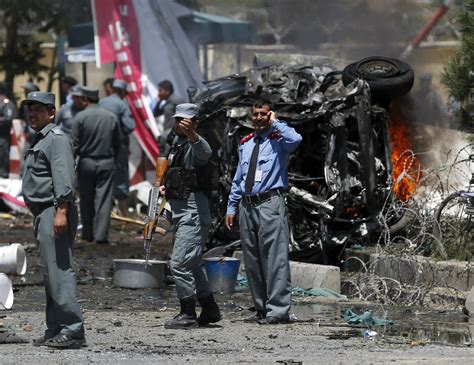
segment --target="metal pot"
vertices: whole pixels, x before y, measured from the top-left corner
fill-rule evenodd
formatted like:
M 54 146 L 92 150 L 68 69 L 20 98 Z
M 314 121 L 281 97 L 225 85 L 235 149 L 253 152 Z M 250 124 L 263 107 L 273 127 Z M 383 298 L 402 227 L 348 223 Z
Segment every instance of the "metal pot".
M 145 260 L 135 259 L 114 259 L 115 270 L 113 280 L 114 285 L 116 286 L 128 288 L 163 288 L 165 275 L 164 270 L 167 261 L 149 260 L 147 264 L 145 264 Z

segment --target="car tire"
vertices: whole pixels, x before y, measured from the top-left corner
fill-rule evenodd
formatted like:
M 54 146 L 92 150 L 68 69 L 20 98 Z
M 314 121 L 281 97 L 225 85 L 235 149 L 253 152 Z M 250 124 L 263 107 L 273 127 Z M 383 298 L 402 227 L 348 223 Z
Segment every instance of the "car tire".
M 359 78 L 363 79 L 369 84 L 371 91 L 375 96 L 394 97 L 402 96 L 410 91 L 414 82 L 414 72 L 410 65 L 400 60 L 392 58 L 380 57 L 376 56 L 363 59 L 358 62 L 353 63 L 344 68 L 342 75 L 342 80 L 345 86 L 349 85 L 350 83 Z

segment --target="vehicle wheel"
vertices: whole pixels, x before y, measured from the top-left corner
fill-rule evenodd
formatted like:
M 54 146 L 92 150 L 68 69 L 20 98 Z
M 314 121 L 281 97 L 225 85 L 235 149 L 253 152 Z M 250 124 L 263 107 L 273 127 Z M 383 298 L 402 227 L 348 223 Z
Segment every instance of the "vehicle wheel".
M 468 259 L 474 254 L 473 249 L 474 235 L 472 214 L 473 204 L 470 200 L 471 198 L 464 197 L 460 192 L 455 192 L 443 200 L 437 210 L 435 216 L 434 235 L 438 245 L 445 250 L 445 255 L 450 258 L 457 258 L 463 260 Z
M 404 95 L 410 91 L 413 85 L 414 79 L 414 72 L 410 65 L 400 60 L 382 57 L 369 57 L 357 62 L 353 63 L 344 68 L 342 75 L 342 80 L 345 86 L 346 86 L 356 79 L 361 78 L 365 80 L 369 85 L 373 94 L 382 96 L 393 97 Z
M 391 219 L 387 222 L 389 231 L 391 235 L 398 234 L 404 230 L 405 230 L 408 225 L 417 217 L 411 210 L 402 208 L 399 207 L 395 213 L 390 217 Z

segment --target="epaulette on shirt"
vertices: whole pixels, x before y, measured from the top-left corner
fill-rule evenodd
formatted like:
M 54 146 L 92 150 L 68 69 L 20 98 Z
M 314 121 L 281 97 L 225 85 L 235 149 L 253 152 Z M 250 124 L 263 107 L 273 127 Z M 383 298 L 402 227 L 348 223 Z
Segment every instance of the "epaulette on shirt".
M 240 140 L 240 145 L 242 145 L 246 142 L 250 140 L 254 136 L 254 132 L 253 132 L 249 134 L 244 137 Z
M 278 139 L 281 138 L 281 133 L 277 131 L 273 131 L 275 132 L 270 133 L 267 138 L 270 140 L 274 139 Z

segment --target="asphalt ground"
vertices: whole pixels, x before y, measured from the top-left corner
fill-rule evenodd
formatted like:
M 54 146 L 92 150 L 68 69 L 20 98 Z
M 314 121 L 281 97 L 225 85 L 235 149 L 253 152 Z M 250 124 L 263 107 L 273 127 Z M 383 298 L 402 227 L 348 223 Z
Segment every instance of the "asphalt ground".
M 421 364 L 472 364 L 474 351 L 469 345 L 469 325 L 461 313 L 448 311 L 432 311 L 428 308 L 389 308 L 388 313 L 399 323 L 414 323 L 415 319 L 430 326 L 409 326 L 405 331 L 388 328 L 376 328 L 377 336 L 368 340 L 363 338 L 364 326 L 353 327 L 346 324 L 342 316 L 345 309 L 352 308 L 359 311 L 371 308 L 377 316 L 388 311 L 378 304 L 310 297 L 294 297 L 292 311 L 298 319 L 294 323 L 269 326 L 244 323 L 243 319 L 251 315 L 251 298 L 248 288 L 243 287 L 231 294 L 215 294 L 223 313 L 223 320 L 215 325 L 191 330 L 166 330 L 163 323 L 177 314 L 178 305 L 172 283 L 164 289 L 126 289 L 113 286 L 113 258 L 143 258 L 143 243 L 139 226 L 114 221 L 111 228 L 111 244 L 99 245 L 78 240 L 74 249 L 78 279 L 78 296 L 85 318 L 87 346 L 77 350 L 54 350 L 43 347 L 33 347 L 30 343 L 0 345 L 0 364 L 33 363 L 138 363 L 201 364 L 219 363 L 230 364 Z M 38 251 L 33 241 L 31 217 L 0 220 L 1 243 L 19 242 L 27 248 L 28 270 L 24 277 L 12 277 L 15 291 L 15 302 L 12 311 L 0 311 L 0 322 L 4 328 L 30 340 L 41 335 L 45 327 L 44 308 L 44 292 L 38 261 Z M 170 236 L 163 239 L 157 237 L 153 244 L 152 258 L 166 259 L 171 249 Z M 444 325 L 450 325 L 452 331 L 441 337 Z M 419 316 L 424 310 L 425 316 Z

